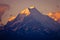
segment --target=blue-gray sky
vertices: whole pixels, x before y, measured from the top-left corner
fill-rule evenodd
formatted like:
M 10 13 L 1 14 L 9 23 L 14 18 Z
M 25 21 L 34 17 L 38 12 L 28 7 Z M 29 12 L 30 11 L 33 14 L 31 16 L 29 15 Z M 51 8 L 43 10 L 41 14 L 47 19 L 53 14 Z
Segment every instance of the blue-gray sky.
M 60 0 L 0 0 L 0 3 L 6 4 L 10 5 L 10 10 L 9 10 L 6 12 L 5 13 L 2 18 L 3 25 L 4 24 L 6 24 L 8 20 L 8 18 L 11 16 L 9 15 L 17 16 L 19 12 L 25 8 L 30 7 L 32 5 L 34 5 L 41 13 L 45 14 L 51 11 L 55 11 L 59 10 L 60 11 Z M 58 5 L 59 7 L 59 8 L 57 7 Z

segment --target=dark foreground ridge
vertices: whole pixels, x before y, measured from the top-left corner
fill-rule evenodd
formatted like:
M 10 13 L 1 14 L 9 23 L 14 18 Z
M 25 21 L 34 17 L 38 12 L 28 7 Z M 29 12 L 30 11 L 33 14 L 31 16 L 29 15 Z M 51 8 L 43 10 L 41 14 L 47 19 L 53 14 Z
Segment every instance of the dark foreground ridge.
M 46 16 L 42 14 L 35 8 L 32 9 L 28 8 L 30 12 L 30 15 L 28 16 L 18 14 L 18 15 L 13 21 L 9 22 L 6 24 L 4 29 L 6 29 L 1 31 L 0 32 L 0 39 L 5 40 L 59 40 L 60 38 L 60 24 L 55 21 L 47 16 Z

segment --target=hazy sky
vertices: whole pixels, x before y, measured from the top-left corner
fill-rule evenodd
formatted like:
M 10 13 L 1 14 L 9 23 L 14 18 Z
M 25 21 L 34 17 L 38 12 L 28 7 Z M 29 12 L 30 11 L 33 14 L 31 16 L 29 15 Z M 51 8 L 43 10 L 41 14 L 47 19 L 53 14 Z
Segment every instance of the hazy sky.
M 0 3 L 6 4 L 10 5 L 10 10 L 9 10 L 6 12 L 5 13 L 2 18 L 3 25 L 4 24 L 6 24 L 8 20 L 8 18 L 11 16 L 9 15 L 17 16 L 19 12 L 25 8 L 30 7 L 32 5 L 34 5 L 41 13 L 45 14 L 51 11 L 55 11 L 60 10 L 60 0 L 0 0 Z

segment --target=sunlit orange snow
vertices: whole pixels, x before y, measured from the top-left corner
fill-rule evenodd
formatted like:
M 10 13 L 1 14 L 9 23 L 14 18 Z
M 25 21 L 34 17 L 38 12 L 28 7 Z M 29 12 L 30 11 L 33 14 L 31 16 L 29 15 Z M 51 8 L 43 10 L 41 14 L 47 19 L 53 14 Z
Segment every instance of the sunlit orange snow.
M 60 18 L 60 11 L 56 11 L 58 12 L 49 12 L 47 15 L 56 21 L 58 21 Z
M 8 21 L 11 21 L 15 19 L 17 17 L 13 16 L 9 18 Z
M 28 8 L 25 9 L 20 12 L 20 14 L 24 14 L 24 15 L 28 16 L 30 13 Z

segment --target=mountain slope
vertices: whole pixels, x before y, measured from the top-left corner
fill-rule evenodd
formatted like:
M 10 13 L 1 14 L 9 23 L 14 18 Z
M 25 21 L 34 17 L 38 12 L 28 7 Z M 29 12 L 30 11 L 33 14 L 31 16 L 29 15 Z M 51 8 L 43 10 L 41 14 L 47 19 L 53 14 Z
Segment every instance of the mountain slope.
M 34 9 L 29 9 L 31 14 L 33 18 L 40 22 L 42 25 L 43 26 L 48 27 L 52 29 L 52 27 L 54 31 L 55 30 L 57 29 L 57 31 L 59 27 L 60 29 L 60 24 L 55 21 L 49 17 L 41 14 L 36 8 L 32 8 Z M 54 28 L 55 28 L 56 29 L 54 29 Z

